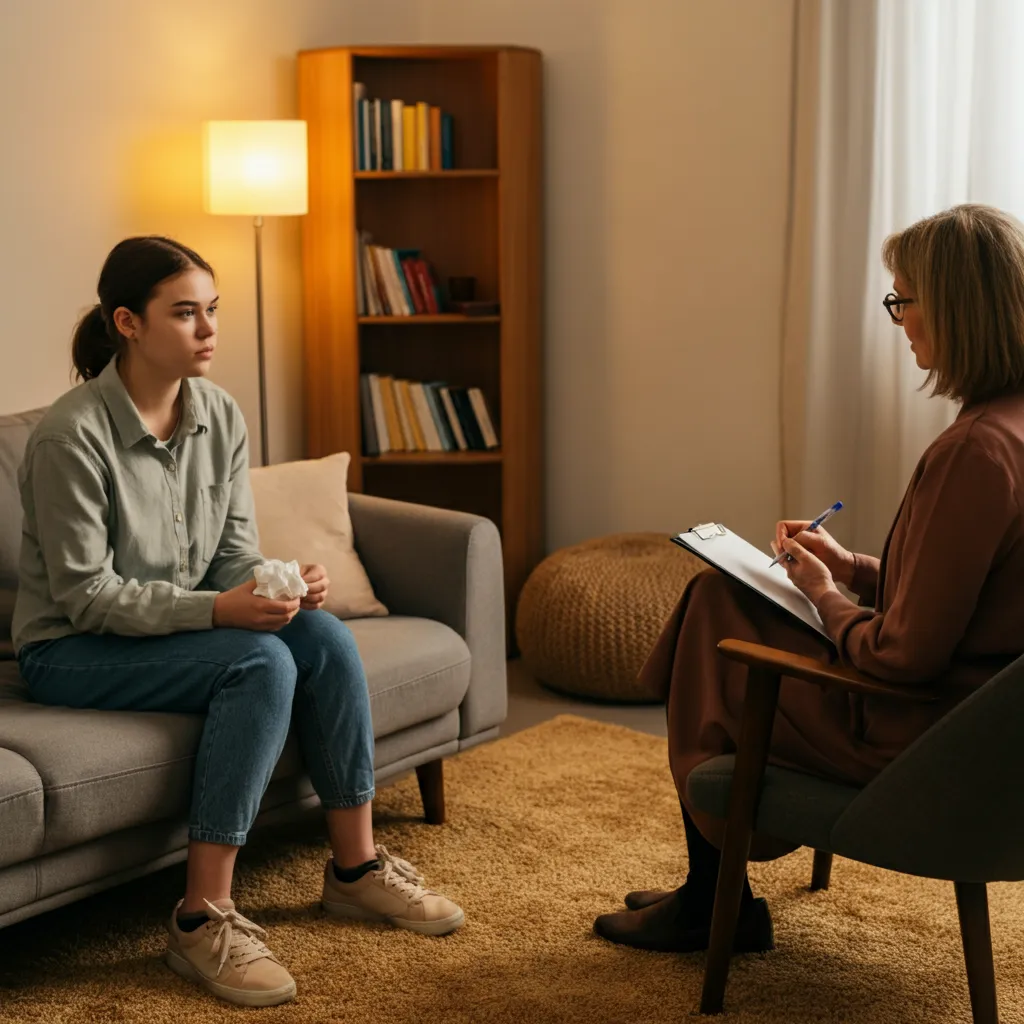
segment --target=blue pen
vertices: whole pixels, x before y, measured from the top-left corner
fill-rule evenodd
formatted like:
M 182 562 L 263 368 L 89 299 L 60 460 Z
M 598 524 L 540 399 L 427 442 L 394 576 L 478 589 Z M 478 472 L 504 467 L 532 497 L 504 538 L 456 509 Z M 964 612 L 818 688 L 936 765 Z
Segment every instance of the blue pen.
M 813 521 L 809 525 L 804 532 L 810 532 L 815 530 L 840 510 L 842 509 L 843 505 L 842 501 L 838 501 L 826 510 Z M 769 567 L 773 567 L 785 556 L 789 557 L 785 551 L 781 551 L 771 562 Z

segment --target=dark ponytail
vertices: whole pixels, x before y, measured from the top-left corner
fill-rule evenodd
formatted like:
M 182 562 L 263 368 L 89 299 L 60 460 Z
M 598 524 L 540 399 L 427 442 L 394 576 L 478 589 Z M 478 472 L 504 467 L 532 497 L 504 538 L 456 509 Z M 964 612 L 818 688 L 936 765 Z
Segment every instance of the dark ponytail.
M 177 241 L 161 236 L 141 236 L 126 239 L 116 245 L 105 260 L 98 282 L 99 302 L 81 318 L 75 329 L 72 342 L 72 360 L 77 377 L 84 381 L 96 377 L 123 347 L 125 340 L 114 324 L 113 315 L 118 308 L 125 307 L 137 316 L 144 317 L 146 307 L 160 283 L 194 267 L 215 276 L 212 267 L 195 252 Z
M 121 342 L 108 332 L 101 305 L 98 303 L 83 316 L 77 325 L 72 339 L 72 360 L 79 379 L 86 380 L 96 377 L 119 350 Z M 113 334 L 117 335 L 116 329 Z

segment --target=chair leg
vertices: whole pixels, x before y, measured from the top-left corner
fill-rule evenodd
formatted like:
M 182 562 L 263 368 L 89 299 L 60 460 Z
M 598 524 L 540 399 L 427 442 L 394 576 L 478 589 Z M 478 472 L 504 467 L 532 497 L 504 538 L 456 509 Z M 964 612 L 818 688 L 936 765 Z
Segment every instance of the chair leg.
M 722 1012 L 726 984 L 735 936 L 742 893 L 742 886 L 748 858 L 759 796 L 769 751 L 771 734 L 781 680 L 779 675 L 751 669 L 748 676 L 741 728 L 731 786 L 729 810 L 716 889 L 714 908 L 700 1007 L 700 1014 L 716 1014 Z
M 968 983 L 974 1024 L 998 1024 L 997 1001 L 986 886 L 984 883 L 968 883 L 956 882 L 955 888 Z
M 827 890 L 829 886 L 833 859 L 833 854 L 820 850 L 815 850 L 814 855 L 810 891 Z
M 446 819 L 443 768 L 443 759 L 439 759 L 417 766 L 416 771 L 419 788 L 424 809 L 425 820 L 428 824 L 437 825 L 444 824 Z

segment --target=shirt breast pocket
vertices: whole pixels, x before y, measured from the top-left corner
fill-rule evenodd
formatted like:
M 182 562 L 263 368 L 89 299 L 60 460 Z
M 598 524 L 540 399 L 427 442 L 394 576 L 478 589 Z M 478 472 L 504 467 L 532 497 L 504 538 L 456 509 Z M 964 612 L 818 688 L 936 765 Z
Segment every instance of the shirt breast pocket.
M 204 567 L 210 563 L 216 553 L 222 537 L 227 517 L 231 488 L 230 483 L 205 485 L 201 490 L 201 545 L 200 552 Z

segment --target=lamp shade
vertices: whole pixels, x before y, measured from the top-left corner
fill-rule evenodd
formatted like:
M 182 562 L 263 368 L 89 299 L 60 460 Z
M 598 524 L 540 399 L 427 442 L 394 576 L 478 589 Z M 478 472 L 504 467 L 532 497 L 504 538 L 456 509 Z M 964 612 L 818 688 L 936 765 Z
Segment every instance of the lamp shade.
M 204 207 L 206 212 L 216 214 L 262 216 L 306 214 L 308 208 L 307 137 L 306 122 L 301 120 L 268 120 L 264 121 L 207 121 L 203 125 L 204 159 Z

